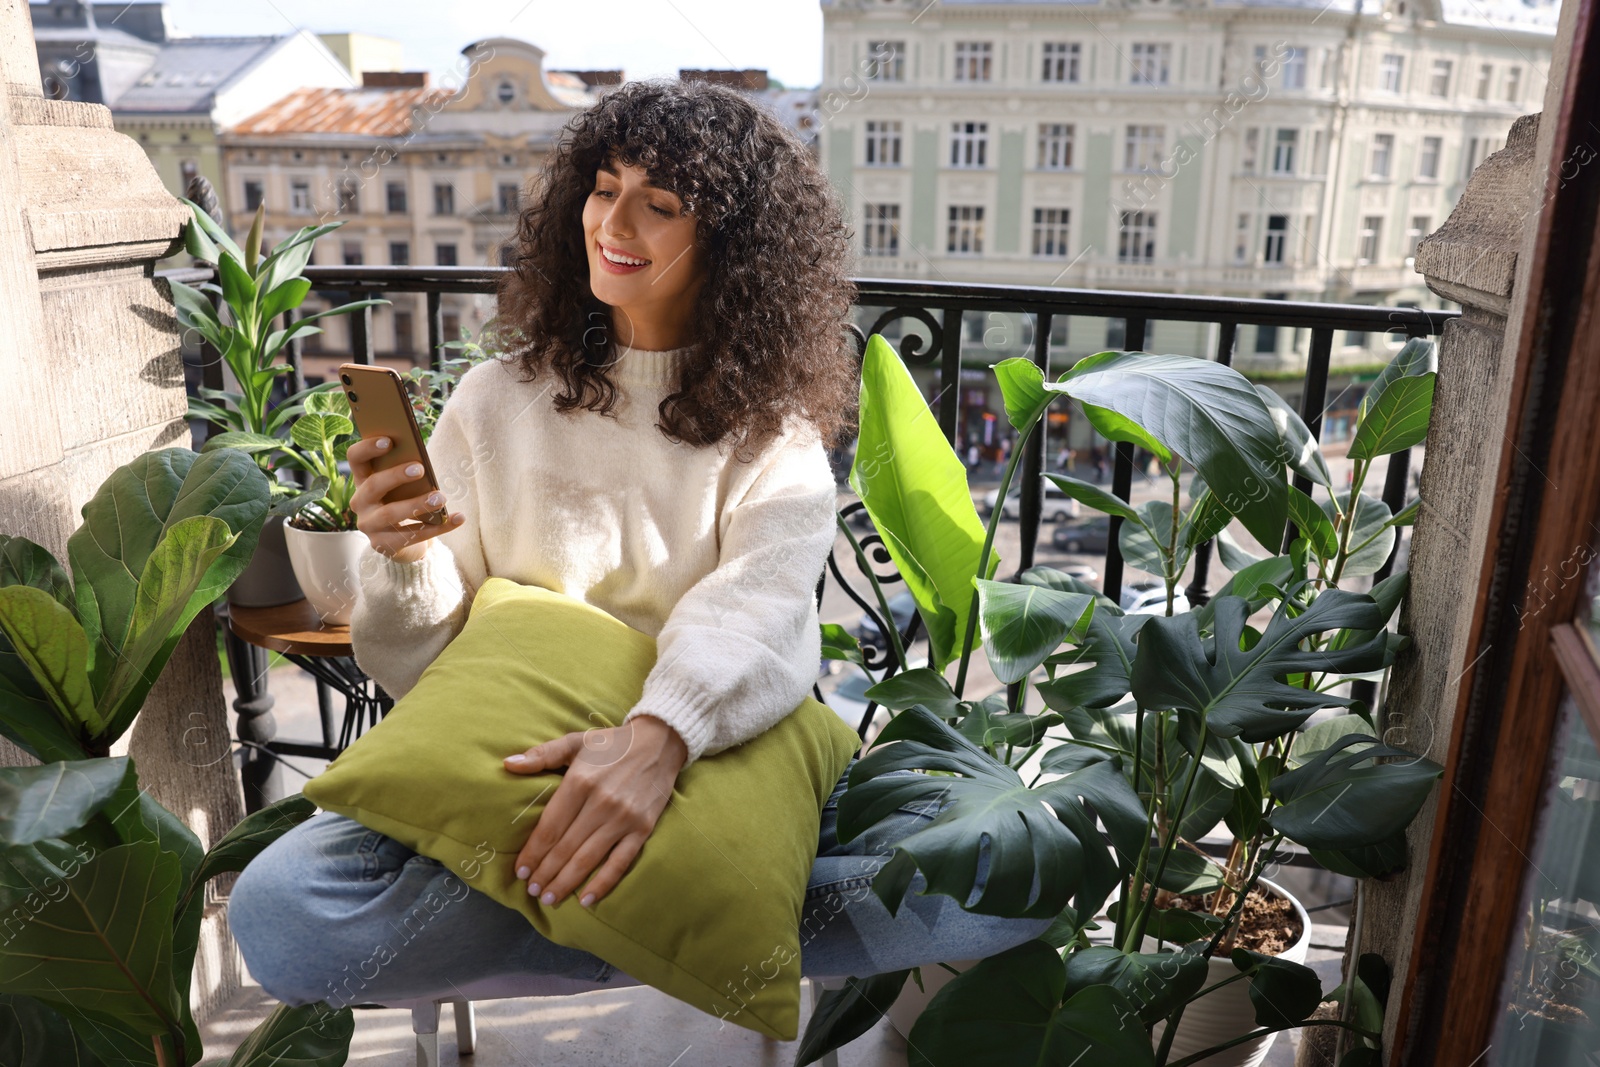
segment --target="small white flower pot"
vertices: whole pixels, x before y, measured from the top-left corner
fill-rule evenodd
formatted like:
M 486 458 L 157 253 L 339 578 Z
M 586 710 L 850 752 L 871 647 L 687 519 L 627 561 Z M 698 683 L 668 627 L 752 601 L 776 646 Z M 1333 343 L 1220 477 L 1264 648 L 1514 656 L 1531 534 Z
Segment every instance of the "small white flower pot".
M 347 626 L 360 591 L 359 557 L 362 549 L 368 542 L 367 535 L 360 531 L 314 531 L 301 529 L 285 522 L 284 531 L 287 548 L 296 578 L 308 601 L 326 625 Z
M 919 989 L 915 980 L 908 976 L 899 996 L 886 1013 L 892 1025 L 901 1037 L 908 1039 L 913 1025 L 936 993 L 957 976 L 937 963 L 920 967 L 923 988 Z M 982 960 L 972 959 L 947 962 L 949 966 L 963 972 Z
M 1169 1064 L 1257 1029 L 1254 1006 L 1249 997 L 1250 982 L 1241 979 L 1188 1004 L 1180 1021 L 1168 1059 Z M 1257 1067 L 1264 1062 L 1278 1034 L 1271 1035 L 1222 1051 L 1200 1062 L 1200 1067 Z M 1301 936 L 1277 958 L 1303 965 L 1308 954 L 1312 922 L 1300 902 L 1283 888 L 1264 878 L 1257 883 L 1268 892 L 1289 900 L 1302 926 Z M 1207 961 L 1209 970 L 1204 986 L 1210 986 L 1238 974 L 1238 970 L 1228 958 L 1220 956 Z M 1163 1023 L 1153 1028 L 1153 1044 L 1158 1047 L 1165 1028 Z M 1146 936 L 1142 948 L 1144 952 L 1156 952 L 1158 942 Z

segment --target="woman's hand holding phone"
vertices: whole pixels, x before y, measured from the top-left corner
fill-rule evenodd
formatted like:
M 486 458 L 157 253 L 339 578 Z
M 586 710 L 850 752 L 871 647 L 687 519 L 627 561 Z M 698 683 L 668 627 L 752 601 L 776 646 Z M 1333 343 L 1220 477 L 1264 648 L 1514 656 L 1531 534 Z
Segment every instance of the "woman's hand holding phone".
M 418 562 L 426 551 L 426 540 L 459 527 L 464 520 L 462 512 L 451 513 L 447 522 L 435 525 L 420 522 L 410 526 L 399 526 L 402 521 L 421 518 L 446 504 L 442 493 L 426 494 L 385 504 L 382 499 L 393 490 L 414 480 L 422 474 L 421 464 L 373 471 L 372 461 L 386 454 L 391 446 L 389 437 L 361 439 L 350 444 L 346 455 L 356 487 L 350 505 L 357 518 L 356 528 L 366 534 L 374 549 L 381 554 L 402 562 Z

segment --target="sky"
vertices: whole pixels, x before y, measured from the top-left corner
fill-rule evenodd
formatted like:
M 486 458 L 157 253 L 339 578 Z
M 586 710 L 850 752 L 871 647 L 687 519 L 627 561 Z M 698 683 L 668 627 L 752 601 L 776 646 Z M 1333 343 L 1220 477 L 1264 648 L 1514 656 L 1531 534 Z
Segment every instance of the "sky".
M 402 41 L 405 69 L 432 71 L 435 84 L 460 84 L 461 49 L 475 40 L 504 36 L 528 41 L 545 50 L 548 69 L 623 69 L 630 79 L 676 74 L 679 68 L 762 68 L 789 87 L 813 87 L 820 81 L 822 21 L 818 0 L 454 0 L 236 0 L 167 0 L 168 20 L 176 32 L 188 35 L 265 35 L 302 27 L 315 32 L 364 32 Z

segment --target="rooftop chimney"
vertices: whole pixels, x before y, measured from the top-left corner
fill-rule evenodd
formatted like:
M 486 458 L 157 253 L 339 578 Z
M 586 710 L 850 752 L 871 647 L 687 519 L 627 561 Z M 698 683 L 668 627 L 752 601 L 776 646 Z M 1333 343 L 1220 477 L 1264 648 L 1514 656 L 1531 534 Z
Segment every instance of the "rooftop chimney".
M 411 88 L 427 88 L 429 81 L 429 73 L 425 71 L 363 71 L 361 75 L 363 88 L 394 89 Z

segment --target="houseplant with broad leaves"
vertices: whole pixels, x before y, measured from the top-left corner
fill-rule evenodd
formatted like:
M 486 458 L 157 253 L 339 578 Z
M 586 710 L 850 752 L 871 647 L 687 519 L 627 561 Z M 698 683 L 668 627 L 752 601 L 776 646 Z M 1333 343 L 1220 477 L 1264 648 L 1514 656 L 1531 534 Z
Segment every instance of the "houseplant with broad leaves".
M 916 873 L 975 913 L 1055 920 L 1044 935 L 961 972 L 931 999 L 909 1036 L 912 1064 L 1117 1062 L 1133 1065 L 1251 1062 L 1268 1036 L 1303 1024 L 1342 1027 L 1349 1037 L 1343 1067 L 1376 1063 L 1387 972 L 1380 958 L 1364 955 L 1342 986 L 1326 993 L 1306 966 L 1241 944 L 1240 920 L 1285 842 L 1301 845 L 1328 868 L 1362 877 L 1391 874 L 1406 862 L 1403 832 L 1431 790 L 1440 768 L 1379 740 L 1368 709 L 1339 691 L 1351 679 L 1381 675 L 1402 641 L 1387 629 L 1406 587 L 1401 574 L 1364 593 L 1339 586 L 1374 570 L 1414 507 L 1395 515 L 1360 492 L 1376 457 L 1417 444 L 1426 432 L 1433 376 L 1431 344 L 1409 344 L 1368 392 L 1351 452 L 1357 463 L 1351 492 L 1337 492 L 1313 438 L 1296 414 L 1227 367 L 1190 357 L 1107 351 L 1081 360 L 1053 383 L 1028 359 L 1009 359 L 993 366 L 1018 440 L 999 485 L 1007 491 L 1027 440 L 1059 397 L 1075 400 L 1103 437 L 1147 448 L 1166 472 L 1172 495 L 1134 506 L 1075 478 L 1050 476 L 1074 498 L 1119 519 L 1123 557 L 1166 583 L 1167 615 L 1134 617 L 1067 574 L 1042 566 L 996 582 L 995 515 L 980 523 L 959 464 L 896 352 L 876 335 L 864 354 L 860 438 L 851 480 L 914 598 L 929 635 L 929 668 L 905 669 L 904 649 L 892 642 L 901 670 L 866 693 L 896 714 L 854 769 L 839 805 L 839 836 L 846 841 L 907 801 L 943 794 L 952 801 L 934 822 L 899 842 L 871 886 L 893 914 Z M 804 1064 L 869 1028 L 904 986 L 907 971 L 856 977 L 824 998 L 796 1060 Z M 1209 603 L 1174 615 L 1177 586 L 1194 548 L 1216 538 L 1234 575 Z M 963 691 L 978 637 L 997 679 L 1036 686 L 1046 708 L 1033 714 L 1008 705 L 1005 690 L 975 701 Z M 1183 1019 L 1240 993 L 1249 1010 L 1234 1033 L 1190 1051 Z M 1235 521 L 1262 545 L 1282 544 L 1291 517 L 1297 532 L 1283 555 L 1250 558 L 1225 531 Z M 1221 863 L 1194 845 L 1221 822 L 1234 840 Z M 987 836 L 992 867 L 975 894 L 978 845 Z M 1326 999 L 1342 1005 L 1339 1019 L 1311 1019 Z M 832 634 L 831 654 L 851 657 L 848 638 Z M 1307 730 L 1306 721 L 1324 708 L 1343 712 Z M 1324 487 L 1321 505 L 1290 474 Z M 1025 783 L 1020 769 L 1037 755 L 1037 772 Z
M 293 797 L 247 818 L 207 850 L 179 818 L 141 790 L 132 758 L 108 756 L 114 742 L 127 732 L 190 622 L 234 582 L 253 552 L 269 506 L 268 478 L 244 451 L 170 448 L 146 453 L 115 471 L 83 509 L 84 524 L 68 539 L 68 566 L 24 537 L 0 535 L 0 733 L 41 761 L 39 767 L 0 768 L 0 913 L 7 916 L 0 942 L 0 1059 L 10 1067 L 188 1067 L 202 1059 L 201 1043 L 188 1000 L 208 881 L 242 868 L 267 845 L 315 810 L 304 798 Z M 345 1063 L 353 1023 L 349 1013 L 320 1004 L 274 1011 L 227 1063 L 234 1067 L 289 1063 L 333 1067 Z
M 230 602 L 268 607 L 301 597 L 290 569 L 281 524 L 295 511 L 326 496 L 330 486 L 319 475 L 304 489 L 278 478 L 278 469 L 296 469 L 296 462 L 280 463 L 292 446 L 288 429 L 313 394 L 331 387 L 327 384 L 303 390 L 274 407 L 270 403 L 278 378 L 294 371 L 280 356 L 291 341 L 322 332 L 317 320 L 389 303 L 380 299 L 359 300 L 302 317 L 286 327 L 279 326 L 280 317 L 304 304 L 312 285 L 302 274 L 318 238 L 344 225 L 343 221 L 303 228 L 276 245 L 267 256 L 261 254 L 264 207 L 258 210 L 242 249 L 201 207 L 185 199 L 193 216 L 184 233 L 186 250 L 198 260 L 215 265 L 218 280 L 195 287 L 170 281 L 180 325 L 194 330 L 217 351 L 239 385 L 239 392 L 203 388 L 189 403 L 188 417 L 225 425 L 228 429 L 207 439 L 206 445 L 237 449 L 251 457 L 270 477 L 270 511 L 259 554 L 229 593 Z M 213 307 L 212 295 L 220 299 L 221 309 Z

